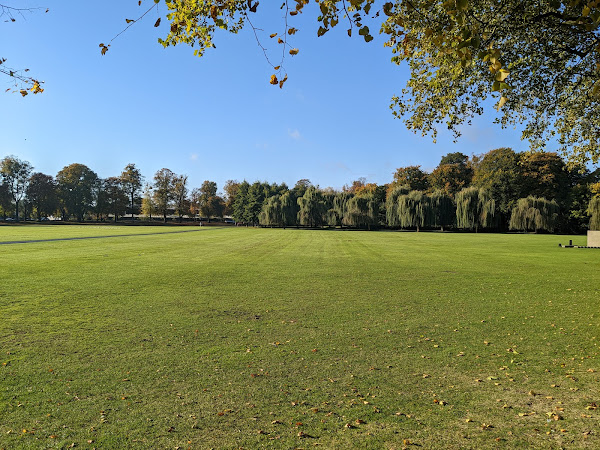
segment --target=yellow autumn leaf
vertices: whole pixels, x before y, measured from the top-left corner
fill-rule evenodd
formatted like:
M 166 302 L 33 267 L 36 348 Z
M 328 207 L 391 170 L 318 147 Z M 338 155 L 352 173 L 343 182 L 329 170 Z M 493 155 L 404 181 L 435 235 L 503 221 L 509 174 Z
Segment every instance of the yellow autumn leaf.
M 283 79 L 279 82 L 279 85 L 280 89 L 283 88 L 284 83 L 286 82 L 288 78 L 287 74 L 286 74 Z
M 499 111 L 503 106 L 506 103 L 507 99 L 505 96 L 502 96 L 499 101 L 498 103 L 497 110 Z M 518 352 L 514 351 L 512 352 L 516 353 Z

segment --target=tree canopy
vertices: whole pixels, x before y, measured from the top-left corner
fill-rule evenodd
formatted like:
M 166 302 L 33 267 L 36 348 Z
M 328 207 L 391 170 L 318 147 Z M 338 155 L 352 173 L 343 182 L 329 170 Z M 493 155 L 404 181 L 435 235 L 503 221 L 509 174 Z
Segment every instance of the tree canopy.
M 32 171 L 32 167 L 30 163 L 26 161 L 22 161 L 14 156 L 7 156 L 0 161 L 0 179 L 7 187 L 11 198 L 15 205 L 16 216 L 16 220 L 19 221 L 19 202 L 24 197 L 29 181 L 30 176 Z

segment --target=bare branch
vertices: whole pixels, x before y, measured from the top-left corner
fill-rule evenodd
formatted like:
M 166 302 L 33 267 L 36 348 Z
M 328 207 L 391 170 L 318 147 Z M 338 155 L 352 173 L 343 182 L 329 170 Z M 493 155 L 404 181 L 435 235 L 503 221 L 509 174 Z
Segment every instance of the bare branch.
M 128 29 L 146 16 L 150 11 L 156 7 L 158 12 L 158 4 L 154 4 L 144 12 L 141 16 L 136 19 L 132 20 L 128 20 L 126 19 L 128 24 L 124 29 L 117 34 L 109 41 L 109 45 L 117 38 L 122 34 L 128 30 Z
M 24 20 L 25 18 L 24 13 L 32 13 L 43 9 L 42 7 L 26 8 L 18 8 L 3 4 L 0 4 L 0 17 L 7 17 L 6 22 L 15 22 L 16 20 L 14 16 L 19 14 Z M 46 9 L 46 13 L 50 10 Z

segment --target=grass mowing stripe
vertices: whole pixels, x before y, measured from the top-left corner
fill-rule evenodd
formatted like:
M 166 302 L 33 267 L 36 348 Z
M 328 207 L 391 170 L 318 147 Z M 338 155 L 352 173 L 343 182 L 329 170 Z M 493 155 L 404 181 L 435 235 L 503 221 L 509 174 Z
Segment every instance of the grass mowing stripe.
M 186 230 L 172 231 L 156 233 L 147 233 L 125 234 L 112 235 L 92 236 L 75 237 L 55 238 L 46 239 L 28 240 L 0 241 L 0 245 L 17 244 L 35 243 L 46 242 L 61 241 L 78 240 L 93 239 L 110 238 L 122 237 L 139 236 L 144 236 L 164 234 L 172 234 L 203 231 L 199 229 L 195 229 L 193 230 Z

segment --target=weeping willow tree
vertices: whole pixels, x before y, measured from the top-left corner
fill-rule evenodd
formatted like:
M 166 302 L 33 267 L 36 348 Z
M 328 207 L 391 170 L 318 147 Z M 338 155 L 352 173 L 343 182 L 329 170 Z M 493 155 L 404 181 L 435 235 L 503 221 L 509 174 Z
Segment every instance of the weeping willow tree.
M 326 203 L 320 190 L 313 186 L 310 186 L 306 191 L 302 197 L 297 200 L 299 207 L 298 218 L 301 225 L 311 227 L 321 226 L 324 222 L 324 217 L 327 212 Z
M 367 194 L 365 195 L 355 196 L 349 199 L 346 204 L 346 210 L 343 217 L 343 224 L 353 227 L 359 228 L 370 229 L 378 224 L 378 202 L 373 194 Z
M 458 228 L 473 230 L 477 232 L 480 228 L 486 228 L 492 225 L 495 213 L 495 202 L 488 190 L 471 187 L 462 190 L 456 194 L 456 220 Z
M 456 217 L 456 209 L 452 198 L 443 190 L 435 190 L 430 196 L 430 200 L 432 216 L 433 219 L 431 225 L 435 227 L 440 227 L 441 231 L 446 227 L 452 226 L 454 224 Z
M 411 191 L 409 194 L 398 196 L 398 201 L 397 208 L 399 223 L 402 228 L 416 228 L 417 232 L 419 231 L 421 227 L 431 225 L 432 221 L 432 214 L 430 200 L 428 196 L 421 191 Z
M 386 208 L 386 219 L 388 227 L 396 227 L 400 226 L 397 207 L 398 205 L 398 198 L 403 195 L 407 195 L 410 191 L 410 187 L 407 185 L 403 185 L 395 187 L 387 193 L 385 206 Z
M 283 226 L 283 220 L 282 207 L 279 195 L 275 195 L 268 198 L 263 205 L 262 209 L 259 215 L 259 221 L 260 225 L 273 227 L 274 226 Z
M 590 223 L 590 230 L 595 231 L 600 231 L 600 197 L 596 196 L 590 202 L 588 208 L 588 212 L 591 216 Z
M 555 200 L 550 201 L 544 198 L 530 196 L 528 197 L 519 199 L 516 206 L 512 210 L 509 226 L 510 230 L 529 231 L 537 232 L 542 231 L 553 232 L 557 224 L 559 207 Z
M 339 226 L 343 226 L 343 219 L 346 214 L 349 200 L 353 197 L 349 192 L 337 192 L 333 198 L 332 202 L 332 206 L 327 212 L 327 225 L 334 227 Z
M 281 210 L 282 216 L 282 226 L 293 226 L 298 224 L 297 217 L 299 208 L 298 207 L 298 203 L 296 197 L 289 191 L 283 193 L 280 197 Z

